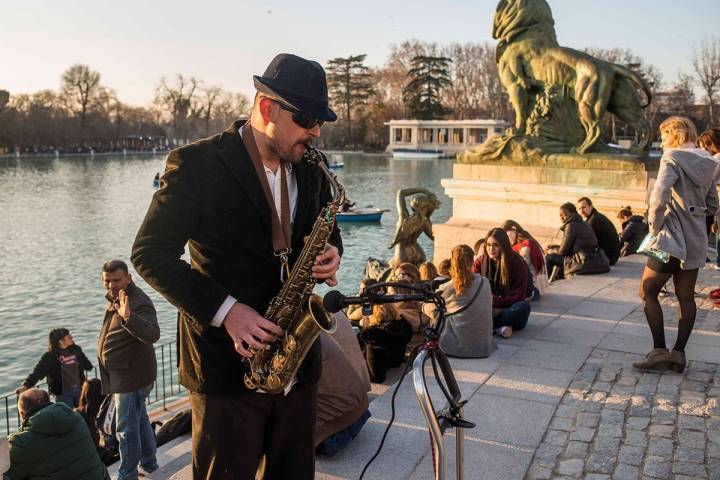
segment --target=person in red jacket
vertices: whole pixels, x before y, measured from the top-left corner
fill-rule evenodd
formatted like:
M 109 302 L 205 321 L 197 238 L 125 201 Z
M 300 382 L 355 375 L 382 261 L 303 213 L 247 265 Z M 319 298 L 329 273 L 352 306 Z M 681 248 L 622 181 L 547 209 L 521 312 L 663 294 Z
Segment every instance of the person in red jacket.
M 513 332 L 523 329 L 527 324 L 531 308 L 529 303 L 525 300 L 528 278 L 528 270 L 524 260 L 513 250 L 507 233 L 502 228 L 493 228 L 487 235 L 485 239 L 485 253 L 479 262 L 474 265 L 474 271 L 489 279 L 491 285 L 493 306 L 493 327 L 497 334 L 505 338 L 509 338 Z

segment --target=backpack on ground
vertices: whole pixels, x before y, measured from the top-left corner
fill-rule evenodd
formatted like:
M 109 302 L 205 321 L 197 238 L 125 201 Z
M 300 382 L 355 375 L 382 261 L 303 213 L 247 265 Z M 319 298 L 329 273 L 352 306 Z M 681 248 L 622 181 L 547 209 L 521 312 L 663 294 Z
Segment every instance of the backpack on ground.
M 159 447 L 178 437 L 191 432 L 192 422 L 192 418 L 191 409 L 187 409 L 176 413 L 173 417 L 162 423 L 158 422 L 160 426 L 156 433 L 157 445 Z

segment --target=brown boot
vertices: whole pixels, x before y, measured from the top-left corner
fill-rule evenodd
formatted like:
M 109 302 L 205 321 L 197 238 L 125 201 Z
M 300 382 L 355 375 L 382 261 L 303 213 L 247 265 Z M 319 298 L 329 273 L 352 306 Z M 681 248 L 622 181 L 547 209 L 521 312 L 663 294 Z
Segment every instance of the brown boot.
M 672 350 L 669 355 L 670 362 L 670 369 L 679 374 L 683 373 L 687 363 L 685 353 L 680 351 Z
M 640 370 L 666 371 L 671 365 L 670 355 L 667 349 L 663 348 L 655 348 L 648 353 L 644 361 L 633 363 L 633 367 Z

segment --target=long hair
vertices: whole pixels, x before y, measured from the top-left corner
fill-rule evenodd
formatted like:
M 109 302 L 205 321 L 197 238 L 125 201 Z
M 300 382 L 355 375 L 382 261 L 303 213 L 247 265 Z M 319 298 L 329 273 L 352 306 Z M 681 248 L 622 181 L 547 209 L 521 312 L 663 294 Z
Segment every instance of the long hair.
M 720 151 L 720 128 L 710 128 L 710 129 L 702 133 L 699 138 L 699 143 L 700 147 L 708 151 L 712 155 L 717 155 Z
M 486 236 L 486 264 L 489 265 L 492 259 L 487 251 L 487 240 L 493 238 L 499 244 L 501 252 L 500 257 L 497 261 L 499 273 L 499 286 L 502 290 L 506 290 L 510 288 L 512 284 L 511 271 L 511 264 L 513 257 L 516 253 L 512 249 L 509 238 L 505 230 L 500 228 L 493 228 Z M 491 282 L 494 282 L 494 278 L 489 278 Z
M 530 261 L 537 272 L 541 272 L 545 270 L 545 259 L 543 253 L 543 249 L 539 242 L 527 231 L 519 224 L 513 220 L 506 220 L 501 227 L 505 232 L 512 230 L 517 233 L 517 238 L 518 244 L 521 240 L 525 240 L 528 242 L 530 250 Z
M 472 283 L 474 275 L 472 271 L 473 260 L 474 254 L 472 249 L 467 245 L 459 245 L 453 248 L 451 256 L 450 276 L 452 280 L 457 294 L 462 295 L 463 291 L 469 287 Z
M 52 352 L 56 354 L 60 351 L 59 341 L 66 337 L 71 332 L 66 328 L 58 328 L 50 331 L 48 337 L 48 351 Z
M 423 281 L 433 280 L 439 276 L 438 270 L 432 262 L 423 262 L 418 269 L 420 274 L 420 280 Z
M 91 379 L 85 381 L 82 386 L 78 407 L 75 410 L 83 416 L 90 430 L 91 436 L 96 445 L 98 444 L 99 436 L 95 422 L 100 407 L 105 397 L 102 393 L 101 382 L 99 379 Z

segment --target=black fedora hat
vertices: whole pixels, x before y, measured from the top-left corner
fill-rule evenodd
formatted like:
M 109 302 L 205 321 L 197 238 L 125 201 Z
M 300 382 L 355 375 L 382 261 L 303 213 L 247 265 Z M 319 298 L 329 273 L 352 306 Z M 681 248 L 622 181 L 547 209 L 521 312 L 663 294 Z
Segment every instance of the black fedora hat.
M 338 117 L 328 106 L 328 92 L 325 71 L 319 63 L 307 60 L 296 55 L 283 53 L 276 56 L 270 63 L 262 76 L 254 75 L 255 88 L 260 92 L 272 97 L 278 97 L 303 113 L 323 121 L 335 121 Z

